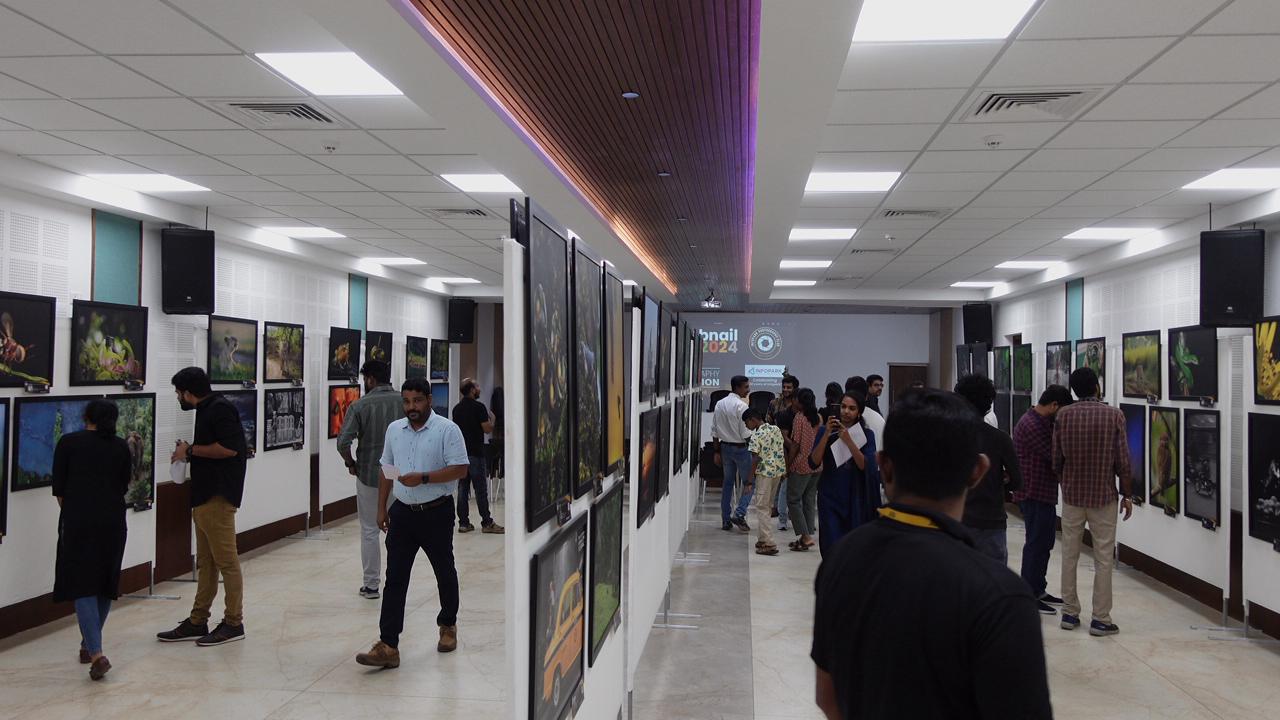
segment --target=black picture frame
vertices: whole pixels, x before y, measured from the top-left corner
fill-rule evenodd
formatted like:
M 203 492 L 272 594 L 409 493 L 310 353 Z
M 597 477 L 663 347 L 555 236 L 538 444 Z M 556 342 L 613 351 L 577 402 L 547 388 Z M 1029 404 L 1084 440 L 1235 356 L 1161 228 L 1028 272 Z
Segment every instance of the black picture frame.
M 1130 456 L 1130 464 L 1132 483 L 1130 490 L 1131 495 L 1141 498 L 1144 503 L 1147 497 L 1147 411 L 1145 405 L 1120 403 L 1119 407 L 1125 416 L 1127 448 Z
M 1106 392 L 1106 337 L 1096 337 L 1076 340 L 1073 350 L 1073 368 L 1077 369 L 1087 366 L 1093 368 L 1098 375 L 1099 387 L 1099 397 L 1105 398 Z M 1090 359 L 1090 351 L 1096 351 L 1096 359 Z
M 12 420 L 11 406 L 9 398 L 0 398 L 0 544 L 2 544 L 7 534 L 7 515 L 8 505 L 10 468 L 9 461 L 9 439 Z
M 997 346 L 992 349 L 993 367 L 992 379 L 997 392 L 1009 392 L 1012 388 L 1012 348 L 1008 346 Z
M 389 369 L 393 365 L 393 333 L 378 331 L 366 331 L 364 341 L 364 351 L 362 355 L 365 361 L 375 360 L 387 363 Z
M 626 483 L 619 481 L 599 497 L 590 509 L 590 569 L 589 573 L 590 593 L 588 632 L 589 644 L 588 666 L 593 666 L 611 632 L 620 625 L 622 599 L 621 595 L 623 507 L 623 491 Z M 612 600 L 607 596 L 610 591 L 614 594 Z
M 430 380 L 435 381 L 445 381 L 449 380 L 450 364 L 450 340 L 432 339 L 430 343 L 430 354 L 429 358 Z
M 431 384 L 431 391 L 432 408 L 433 412 L 443 417 L 451 417 L 449 402 L 450 389 L 449 385 L 442 382 L 435 382 Z
M 405 349 L 405 379 L 430 379 L 430 351 L 431 343 L 429 339 L 411 335 L 407 335 Z M 445 374 L 447 380 L 447 370 Z
M 1123 397 L 1132 398 L 1145 398 L 1152 396 L 1158 399 L 1163 396 L 1162 368 L 1164 364 L 1159 330 L 1122 333 L 1121 357 L 1122 361 L 1121 389 Z
M 1034 383 L 1033 345 L 1029 344 L 1018 344 L 1012 348 L 1011 371 L 1011 389 L 1014 394 L 1030 394 Z
M 1249 536 L 1272 544 L 1280 539 L 1280 415 L 1265 413 L 1248 413 L 1248 478 L 1246 484 L 1246 500 Z
M 350 408 L 361 396 L 361 386 L 357 384 L 349 384 L 345 385 L 330 385 L 327 389 L 327 439 L 336 439 L 341 431 L 342 425 Z
M 1200 409 L 1186 409 L 1183 413 L 1183 456 L 1181 497 L 1184 515 L 1202 522 L 1208 521 L 1217 526 L 1221 524 L 1221 424 L 1219 411 Z
M 362 335 L 360 329 L 330 327 L 327 346 L 326 367 L 326 379 L 337 381 L 348 381 L 358 376 L 360 361 L 364 356 L 361 343 Z
M 111 394 L 104 397 L 116 403 L 119 410 L 117 433 L 129 446 L 131 458 L 131 481 L 125 497 L 126 504 L 136 511 L 148 510 L 154 505 L 156 480 L 155 471 L 156 460 L 155 453 L 156 393 L 131 393 Z M 130 418 L 138 415 L 126 409 L 135 404 L 142 406 L 143 421 L 130 423 Z
M 672 458 L 673 474 L 679 473 L 686 463 L 686 454 L 683 450 L 687 447 L 688 421 L 688 400 L 686 396 L 678 396 L 675 400 L 675 409 L 674 413 L 675 425 L 673 432 Z
M 1073 366 L 1074 359 L 1071 342 L 1067 341 L 1046 342 L 1045 371 L 1045 387 L 1056 384 L 1069 389 L 1069 379 Z
M 57 442 L 63 435 L 83 429 L 83 411 L 88 402 L 103 395 L 93 394 L 64 396 L 38 395 L 13 398 L 11 421 L 13 438 L 9 478 L 10 493 L 53 486 L 52 472 L 53 456 Z M 47 413 L 41 409 L 55 405 L 53 417 L 43 417 Z M 63 421 L 57 420 L 60 412 Z
M 657 498 L 658 466 L 661 441 L 659 433 L 659 409 L 654 408 L 640 414 L 639 461 L 637 467 L 637 506 L 635 511 L 636 527 L 640 528 L 653 515 Z
M 274 388 L 264 390 L 263 409 L 263 442 L 264 452 L 294 447 L 298 443 L 305 443 L 306 438 L 305 409 L 305 388 Z
M 211 384 L 239 384 L 245 381 L 257 382 L 259 370 L 258 336 L 258 321 L 215 315 L 209 315 L 208 320 L 206 358 L 206 366 Z M 234 366 L 240 364 L 236 355 L 248 355 L 252 354 L 251 373 L 228 371 L 228 365 Z M 250 346 L 244 347 L 246 340 L 252 341 Z
M 604 468 L 603 397 L 604 389 L 603 336 L 602 260 L 583 239 L 575 238 L 572 244 L 572 276 L 573 419 L 573 497 L 580 497 L 591 490 Z
M 148 307 L 80 300 L 74 300 L 72 309 L 69 378 L 70 386 L 97 386 L 122 385 L 129 381 L 146 382 L 148 320 Z
M 301 382 L 305 379 L 305 327 L 300 324 L 266 321 L 264 327 L 262 353 L 262 375 L 264 383 Z M 276 367 L 273 368 L 272 352 L 278 352 L 278 357 L 274 360 Z M 296 352 L 292 345 L 295 339 L 297 343 Z
M 246 442 L 246 459 L 256 457 L 258 447 L 257 433 L 258 421 L 258 392 L 255 388 L 231 391 L 223 391 L 219 393 L 236 407 Z
M 528 200 L 527 238 L 518 238 L 525 245 L 526 319 L 526 391 L 527 437 L 535 440 L 526 443 L 525 502 L 526 529 L 531 532 L 556 515 L 556 502 L 571 494 L 570 435 L 569 420 L 572 415 L 571 381 L 569 245 L 566 234 L 552 218 Z
M 530 560 L 530 652 L 529 720 L 560 720 L 581 690 L 585 670 L 584 659 L 586 648 L 586 603 L 587 517 L 584 513 L 561 529 Z M 563 675 L 556 673 L 562 665 L 566 671 Z M 561 662 L 563 655 L 572 659 L 567 663 Z M 568 652 L 558 651 L 559 647 L 568 647 Z M 549 667 L 548 662 L 557 662 L 556 667 Z
M 647 290 L 642 290 L 641 321 L 641 344 L 639 378 L 639 403 L 653 402 L 658 394 L 659 345 L 659 302 L 648 294 Z
M 620 277 L 606 266 L 603 280 L 604 298 L 606 387 L 603 432 L 605 438 L 604 471 L 606 475 L 616 472 L 622 465 L 626 450 L 626 401 L 625 397 L 628 357 L 625 352 L 625 341 L 624 334 L 629 328 L 625 327 L 624 286 Z
M 672 319 L 668 304 L 660 303 L 659 316 L 658 341 L 657 390 L 657 396 L 664 398 L 670 397 L 672 387 L 671 376 L 671 348 L 672 342 L 671 335 Z
M 660 500 L 669 495 L 669 488 L 672 469 L 672 453 L 673 447 L 671 435 L 672 419 L 672 403 L 665 403 L 659 409 L 659 436 L 658 475 L 656 489 L 656 500 Z
M 1264 405 L 1280 405 L 1280 316 L 1271 316 L 1262 319 L 1255 323 L 1253 336 L 1255 353 L 1254 370 L 1254 386 L 1255 404 Z
M 50 297 L 0 291 L 0 387 L 24 387 L 28 382 L 53 386 L 55 340 L 56 298 Z
M 1194 401 L 1207 397 L 1216 401 L 1219 395 L 1217 329 L 1198 326 L 1185 326 L 1168 329 L 1167 364 L 1169 392 L 1170 399 L 1178 401 Z
M 993 411 L 997 418 L 997 425 L 999 429 L 1007 433 L 1012 431 L 1011 423 L 1012 407 L 1011 395 L 1006 392 L 1000 392 L 996 394 L 993 404 Z
M 1180 480 L 1182 473 L 1181 435 L 1179 426 L 1181 419 L 1178 408 L 1148 406 L 1148 499 L 1153 506 L 1168 509 L 1177 514 L 1181 510 L 1180 497 Z M 1161 450 L 1158 444 L 1162 438 L 1169 438 L 1169 476 L 1162 481 L 1160 477 L 1160 464 Z

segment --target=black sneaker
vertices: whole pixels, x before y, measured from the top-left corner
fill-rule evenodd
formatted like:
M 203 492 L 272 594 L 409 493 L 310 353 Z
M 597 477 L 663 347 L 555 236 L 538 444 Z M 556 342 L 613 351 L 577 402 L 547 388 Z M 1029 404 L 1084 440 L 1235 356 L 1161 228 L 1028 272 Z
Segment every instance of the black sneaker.
M 722 526 L 722 530 L 727 531 L 732 531 L 734 526 L 728 521 L 724 521 Z
M 750 532 L 750 527 L 744 518 L 740 517 L 734 517 L 731 521 L 737 528 L 743 532 Z
M 1064 601 L 1062 598 L 1053 596 L 1045 592 L 1038 598 L 1040 602 L 1052 605 L 1062 605 Z
M 360 596 L 367 599 L 378 599 L 380 596 L 379 591 L 376 587 L 362 586 L 358 591 Z
M 1043 601 L 1037 601 L 1037 607 L 1040 614 L 1053 616 L 1057 614 L 1057 608 Z
M 1065 630 L 1074 630 L 1078 628 L 1080 624 L 1079 616 L 1071 615 L 1064 613 L 1061 617 L 1060 627 Z
M 1118 626 L 1113 623 L 1104 623 L 1095 619 L 1090 624 L 1089 632 L 1090 636 L 1101 637 L 1118 634 L 1119 630 Z
M 182 620 L 175 629 L 158 633 L 156 636 L 159 641 L 167 642 L 196 641 L 209 634 L 209 630 L 207 624 L 196 625 L 190 622 L 189 618 Z
M 467 533 L 471 532 L 475 530 L 474 526 L 468 522 L 469 523 L 459 524 L 458 529 L 458 533 Z
M 214 630 L 214 631 L 196 641 L 197 646 L 206 647 L 219 645 L 244 639 L 245 635 L 243 625 L 237 626 L 231 626 L 224 622 L 220 622 Z

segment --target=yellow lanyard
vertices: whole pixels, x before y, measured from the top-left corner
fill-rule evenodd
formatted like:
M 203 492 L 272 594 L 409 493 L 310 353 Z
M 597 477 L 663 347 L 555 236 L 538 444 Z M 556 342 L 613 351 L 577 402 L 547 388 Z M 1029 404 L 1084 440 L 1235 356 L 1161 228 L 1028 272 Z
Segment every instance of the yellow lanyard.
M 879 515 L 888 519 L 912 526 L 933 529 L 940 529 L 939 525 L 928 517 L 896 510 L 888 507 L 883 507 L 878 510 Z

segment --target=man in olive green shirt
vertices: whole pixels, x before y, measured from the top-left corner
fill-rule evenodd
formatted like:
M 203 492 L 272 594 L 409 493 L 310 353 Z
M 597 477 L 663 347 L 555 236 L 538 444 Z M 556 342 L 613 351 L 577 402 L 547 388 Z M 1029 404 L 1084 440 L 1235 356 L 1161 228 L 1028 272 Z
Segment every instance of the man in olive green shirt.
M 356 492 L 358 515 L 361 528 L 361 554 L 363 569 L 363 583 L 359 590 L 361 596 L 370 599 L 378 599 L 381 567 L 379 529 L 377 524 L 378 510 L 378 488 L 385 433 L 391 423 L 404 417 L 401 396 L 390 383 L 390 365 L 384 362 L 369 360 L 361 368 L 365 394 L 349 407 L 337 440 L 337 449 L 351 475 L 357 477 Z M 352 457 L 351 446 L 354 440 L 358 440 L 356 456 Z

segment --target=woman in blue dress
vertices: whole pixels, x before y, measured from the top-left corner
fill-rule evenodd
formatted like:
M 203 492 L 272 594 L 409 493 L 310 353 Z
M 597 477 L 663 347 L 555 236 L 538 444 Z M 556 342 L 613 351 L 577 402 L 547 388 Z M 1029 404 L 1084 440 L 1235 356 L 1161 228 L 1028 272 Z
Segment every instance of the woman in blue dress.
M 874 519 L 881 502 L 879 470 L 876 461 L 876 439 L 873 432 L 865 426 L 862 417 L 864 402 L 857 395 L 846 393 L 840 399 L 839 413 L 831 412 L 824 426 L 819 429 L 809 460 L 810 466 L 821 471 L 817 495 L 819 538 L 819 552 L 824 555 L 845 535 L 865 523 Z

